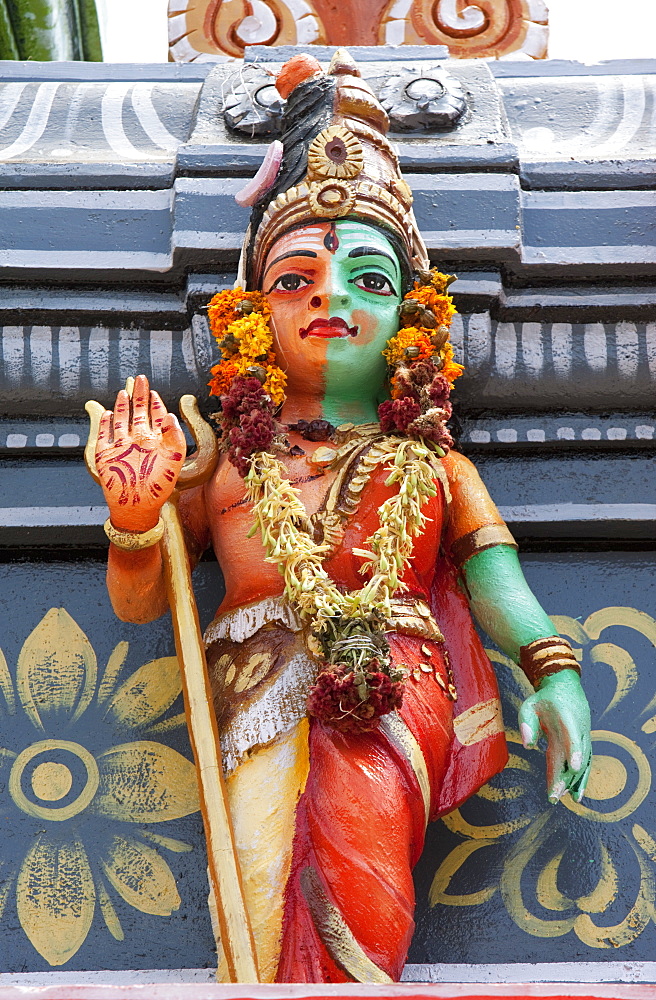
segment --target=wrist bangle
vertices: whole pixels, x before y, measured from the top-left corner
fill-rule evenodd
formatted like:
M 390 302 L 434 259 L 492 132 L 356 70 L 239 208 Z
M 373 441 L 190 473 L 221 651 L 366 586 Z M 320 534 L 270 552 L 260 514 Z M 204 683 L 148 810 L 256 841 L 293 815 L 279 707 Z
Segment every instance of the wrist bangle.
M 104 524 L 104 530 L 111 543 L 121 550 L 134 552 L 153 546 L 160 541 L 164 533 L 164 522 L 160 516 L 156 525 L 147 531 L 139 532 L 120 530 L 114 527 L 109 518 Z
M 581 670 L 570 645 L 567 641 L 559 636 L 553 636 L 546 638 L 540 639 L 520 648 L 520 667 L 535 688 L 544 677 L 568 669 L 575 670 L 580 677 Z

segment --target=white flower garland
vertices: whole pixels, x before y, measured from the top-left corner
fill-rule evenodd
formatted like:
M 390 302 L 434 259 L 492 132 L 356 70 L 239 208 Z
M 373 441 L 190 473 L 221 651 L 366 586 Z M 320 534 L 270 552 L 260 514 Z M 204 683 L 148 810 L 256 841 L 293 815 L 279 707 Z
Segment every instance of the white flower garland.
M 310 619 L 312 629 L 316 634 L 325 628 L 326 619 L 340 617 L 357 618 L 377 610 L 385 619 L 391 616 L 390 601 L 395 593 L 407 589 L 401 580 L 411 558 L 415 538 L 420 535 L 426 522 L 422 508 L 436 493 L 434 463 L 442 449 L 430 449 L 423 441 L 407 439 L 391 446 L 386 487 L 399 483 L 399 491 L 380 507 L 380 526 L 366 541 L 367 549 L 353 549 L 364 561 L 359 572 L 371 574 L 370 579 L 361 589 L 342 594 L 327 574 L 322 561 L 329 546 L 314 543 L 306 509 L 299 497 L 299 490 L 292 486 L 279 459 L 265 451 L 256 454 L 245 479 L 249 499 L 253 504 L 254 523 L 250 536 L 259 529 L 266 554 L 266 561 L 277 565 L 284 579 L 284 594 L 303 616 Z

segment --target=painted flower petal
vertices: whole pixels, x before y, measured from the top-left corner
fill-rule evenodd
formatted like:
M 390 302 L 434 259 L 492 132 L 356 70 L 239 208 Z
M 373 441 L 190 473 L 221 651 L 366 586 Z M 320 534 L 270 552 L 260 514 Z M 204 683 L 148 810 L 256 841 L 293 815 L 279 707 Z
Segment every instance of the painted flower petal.
M 107 854 L 101 861 L 106 876 L 114 888 L 128 904 L 145 913 L 161 916 L 169 916 L 173 910 L 178 909 L 181 902 L 173 875 L 168 865 L 156 850 L 140 843 L 135 839 L 115 836 Z
M 172 748 L 150 741 L 139 741 L 112 747 L 97 758 L 100 771 L 100 786 L 89 809 L 94 813 L 125 822 L 154 823 L 183 817 L 200 809 L 195 765 Z
M 7 712 L 11 715 L 15 714 L 16 708 L 14 691 L 11 677 L 5 656 L 0 648 L 0 690 L 3 696 Z
M 19 656 L 17 670 L 17 689 L 22 706 L 33 724 L 43 730 L 47 722 L 75 721 L 82 715 L 92 699 L 96 684 L 97 674 L 96 656 L 88 638 L 64 608 L 51 608 L 26 640 Z
M 153 722 L 167 710 L 181 693 L 181 679 L 176 657 L 164 657 L 144 664 L 121 685 L 109 702 L 107 716 L 118 724 L 136 729 L 142 728 Z
M 37 840 L 27 854 L 19 873 L 16 890 L 18 915 L 21 926 L 37 952 L 52 966 L 63 965 L 74 955 L 85 941 L 93 920 L 95 903 L 95 890 L 91 871 L 84 847 L 79 841 L 57 845 L 44 835 Z

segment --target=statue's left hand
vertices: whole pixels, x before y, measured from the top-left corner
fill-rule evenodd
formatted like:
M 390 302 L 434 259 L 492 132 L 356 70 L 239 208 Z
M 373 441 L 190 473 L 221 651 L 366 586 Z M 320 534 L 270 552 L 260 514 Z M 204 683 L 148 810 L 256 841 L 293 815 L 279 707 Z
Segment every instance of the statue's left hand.
M 578 803 L 583 798 L 590 771 L 592 753 L 590 731 L 590 710 L 577 673 L 568 669 L 545 677 L 535 692 L 523 702 L 519 714 L 520 732 L 525 747 L 535 747 L 542 729 L 547 739 L 547 787 L 550 801 L 555 804 L 567 790 Z

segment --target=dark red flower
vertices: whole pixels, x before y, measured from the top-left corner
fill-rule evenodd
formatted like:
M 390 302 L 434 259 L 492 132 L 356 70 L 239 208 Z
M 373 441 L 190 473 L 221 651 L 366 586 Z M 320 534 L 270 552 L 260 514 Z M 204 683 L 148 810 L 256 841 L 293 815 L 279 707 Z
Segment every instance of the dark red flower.
M 396 431 L 403 433 L 407 432 L 408 427 L 421 413 L 419 402 L 408 396 L 399 399 L 383 401 L 378 408 L 378 413 L 381 429 L 385 433 Z
M 320 673 L 315 684 L 310 691 L 307 704 L 310 715 L 340 731 L 358 733 L 367 732 L 377 727 L 379 718 L 402 705 L 404 681 L 393 681 L 387 673 L 371 668 L 377 665 L 377 661 L 371 661 L 366 673 L 368 693 L 366 699 L 362 699 L 351 667 L 341 664 L 331 665 Z

